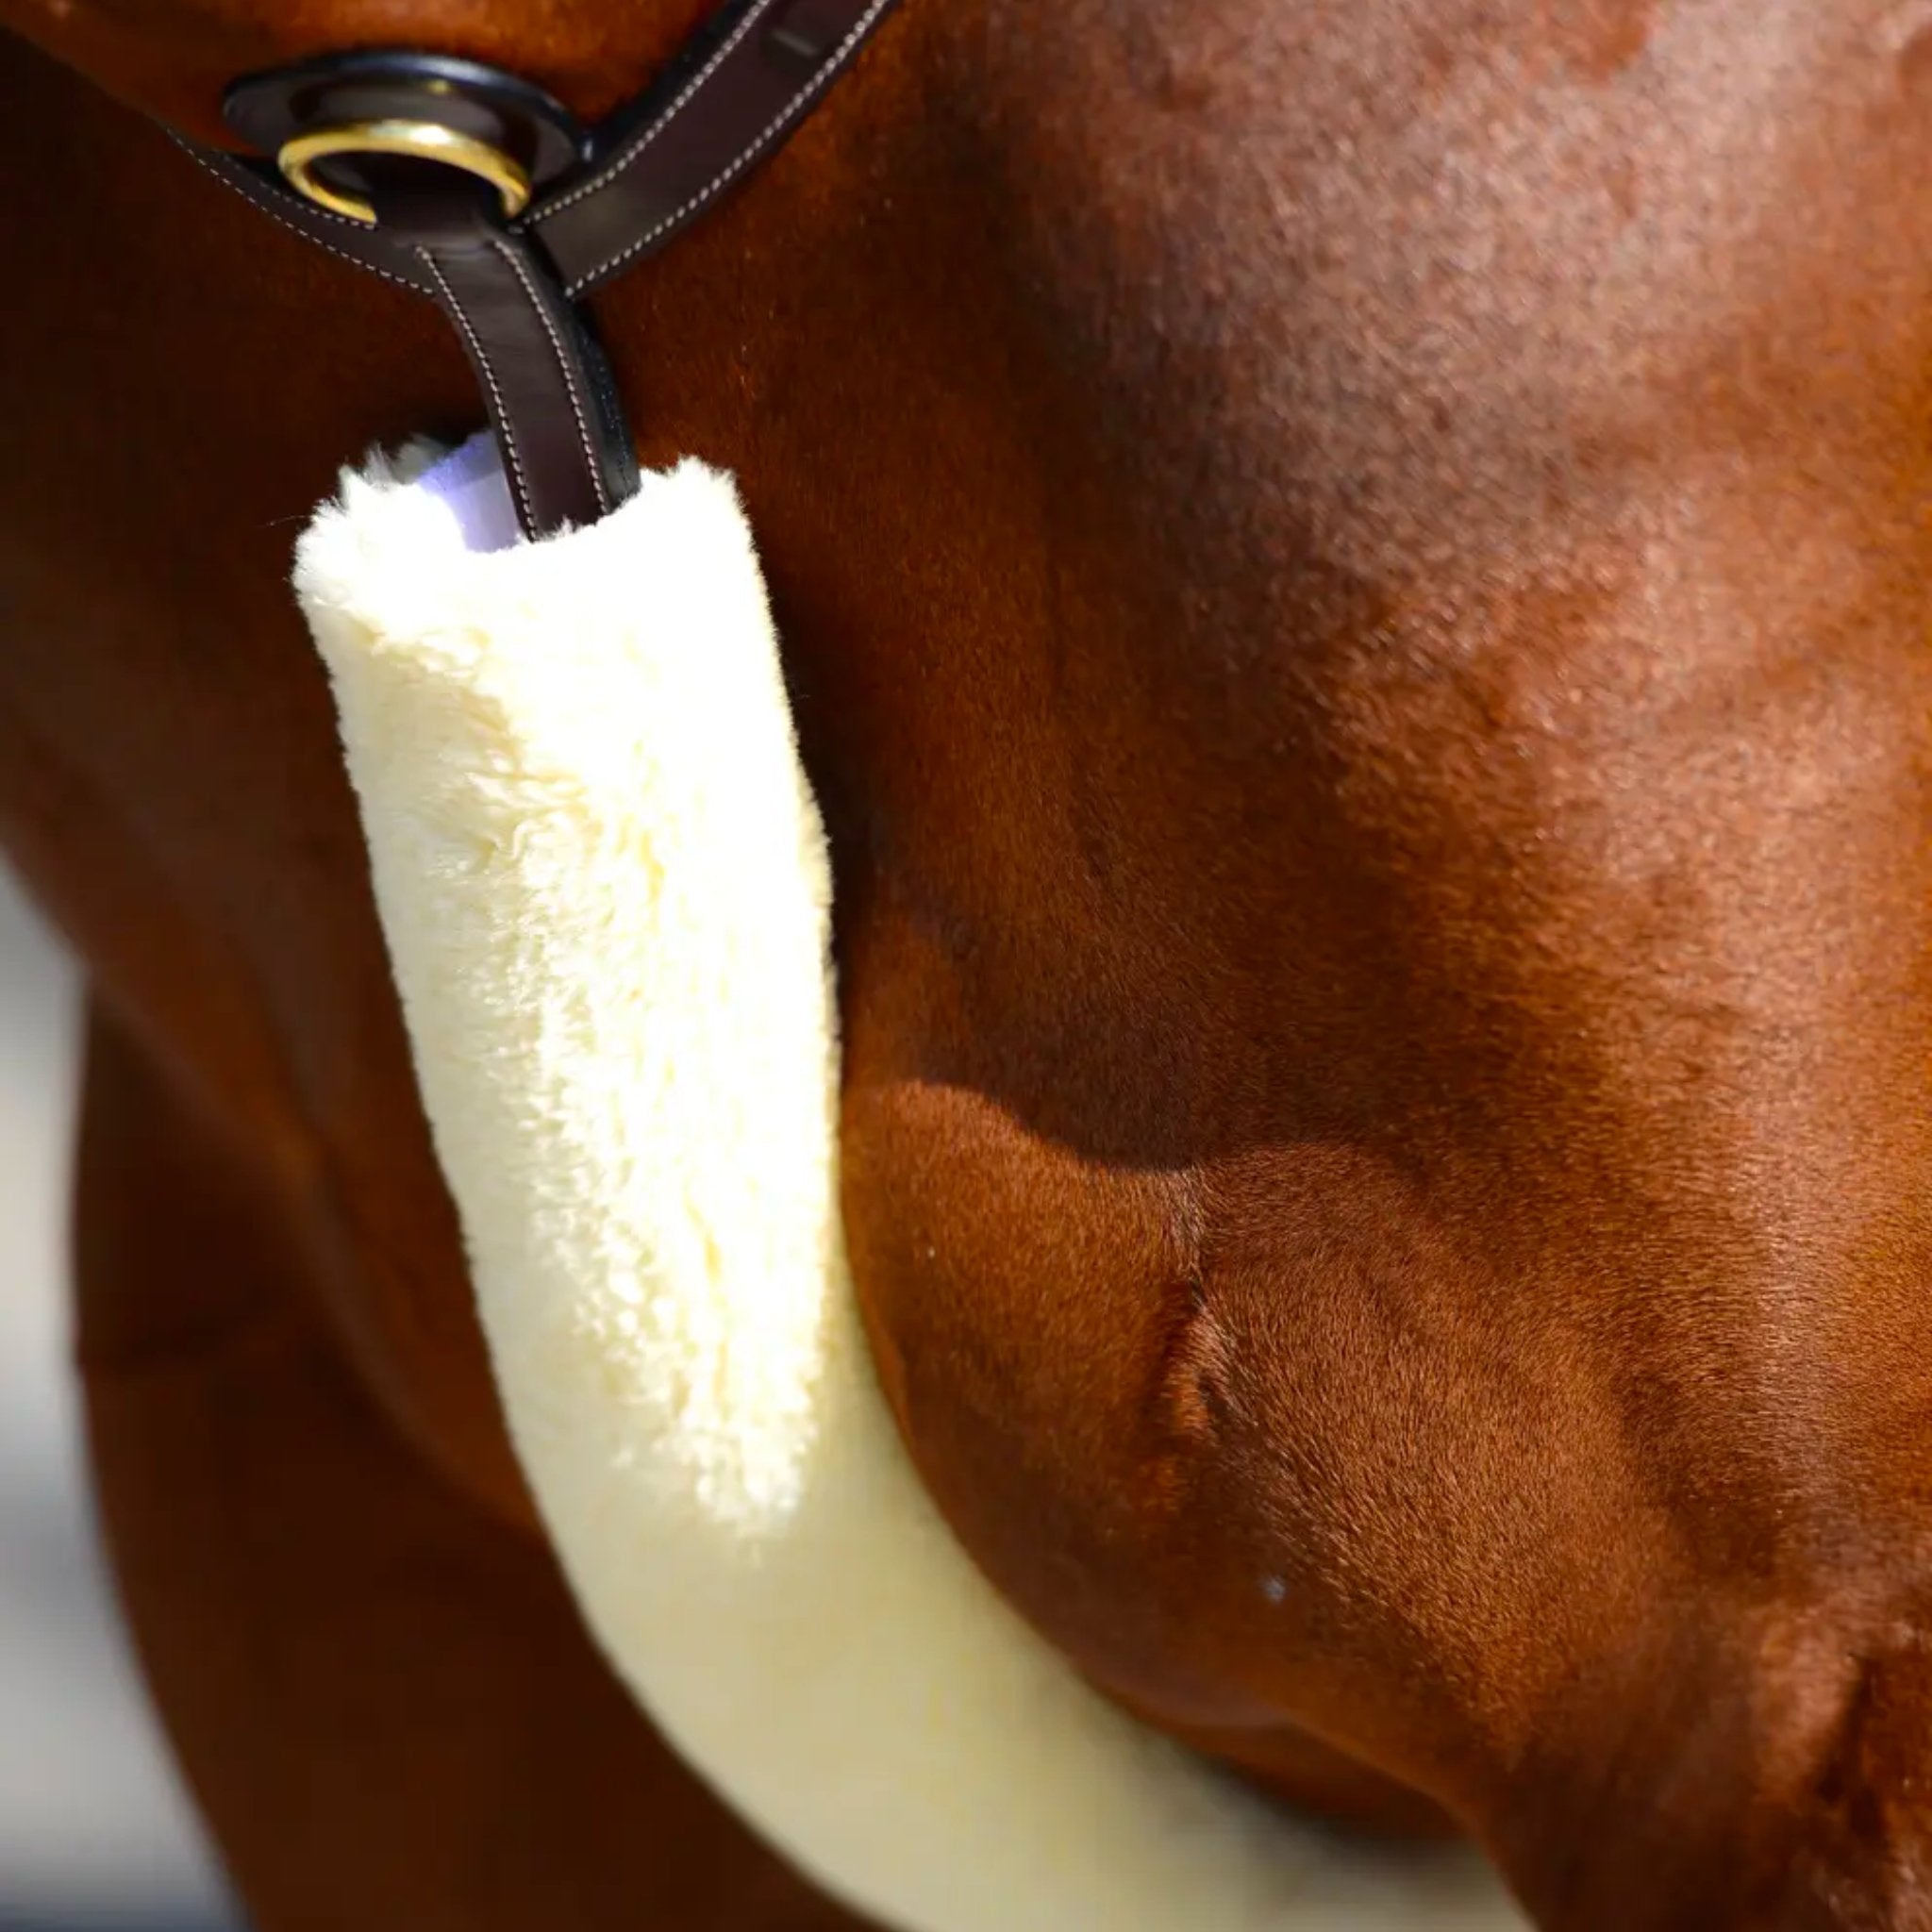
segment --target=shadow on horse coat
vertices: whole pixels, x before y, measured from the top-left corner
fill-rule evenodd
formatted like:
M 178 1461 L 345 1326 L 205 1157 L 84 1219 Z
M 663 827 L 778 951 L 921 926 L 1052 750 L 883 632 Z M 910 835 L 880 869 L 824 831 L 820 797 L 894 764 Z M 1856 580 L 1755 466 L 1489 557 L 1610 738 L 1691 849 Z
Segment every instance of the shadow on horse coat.
M 649 463 L 691 451 L 739 473 L 764 553 L 838 876 L 847 1226 L 883 1377 L 933 1495 L 1001 1589 L 1109 1691 L 1309 1807 L 1393 1828 L 1468 1829 L 1549 1927 L 1915 1927 L 1932 1923 L 1924 1558 L 1932 1520 L 1928 1280 L 1932 659 L 1925 653 L 1932 17 L 1857 0 L 1388 0 L 1342 7 L 914 1 L 757 185 L 596 307 Z M 261 1924 L 664 1923 L 730 1931 L 841 1923 L 732 1827 L 654 1744 L 576 1634 L 508 1457 L 415 1098 L 322 682 L 284 586 L 294 528 L 360 447 L 475 420 L 465 372 L 433 312 L 265 225 L 125 108 L 17 44 L 0 54 L 15 287 L 0 312 L 9 461 L 0 519 L 0 832 L 91 964 L 98 997 L 79 1219 L 82 1337 L 99 1485 L 137 1636 L 189 1773 Z M 225 8 L 12 5 L 28 38 L 198 136 L 234 72 L 357 40 L 416 41 L 517 67 L 592 113 L 636 88 L 695 8 Z

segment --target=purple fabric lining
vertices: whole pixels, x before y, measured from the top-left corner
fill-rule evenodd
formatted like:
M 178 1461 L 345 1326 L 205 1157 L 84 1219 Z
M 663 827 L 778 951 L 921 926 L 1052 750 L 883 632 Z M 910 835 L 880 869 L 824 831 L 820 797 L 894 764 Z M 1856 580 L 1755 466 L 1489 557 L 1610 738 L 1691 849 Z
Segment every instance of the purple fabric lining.
M 456 519 L 467 550 L 475 554 L 506 550 L 518 541 L 519 533 L 511 499 L 491 432 L 485 430 L 474 436 L 423 473 L 416 485 L 445 505 Z

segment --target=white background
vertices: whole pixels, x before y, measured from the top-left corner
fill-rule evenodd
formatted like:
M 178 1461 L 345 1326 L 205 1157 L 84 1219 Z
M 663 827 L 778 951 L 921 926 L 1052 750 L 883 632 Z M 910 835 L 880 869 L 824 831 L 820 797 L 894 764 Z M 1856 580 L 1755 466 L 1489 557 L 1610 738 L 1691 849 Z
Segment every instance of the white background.
M 74 1105 L 78 1011 L 73 973 L 0 868 L 0 1932 L 211 1932 L 236 1924 L 145 1707 L 94 1541 L 82 1471 L 75 1391 L 67 1366 L 65 1193 Z

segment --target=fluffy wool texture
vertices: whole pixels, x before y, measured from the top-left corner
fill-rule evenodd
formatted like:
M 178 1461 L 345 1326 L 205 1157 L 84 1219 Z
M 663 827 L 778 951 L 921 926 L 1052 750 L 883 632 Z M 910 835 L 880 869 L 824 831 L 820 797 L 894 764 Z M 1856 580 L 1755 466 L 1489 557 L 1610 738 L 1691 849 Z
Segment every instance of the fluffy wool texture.
M 819 819 L 798 761 L 758 561 L 729 479 L 692 463 L 646 478 L 639 495 L 595 527 L 476 555 L 450 504 L 378 462 L 321 512 L 300 545 L 296 587 L 334 683 L 383 919 L 437 1147 L 462 1217 L 483 1321 L 515 1443 L 586 1619 L 641 1702 L 681 1752 L 743 1815 L 832 1891 L 904 1932 L 1498 1932 L 1522 1923 L 1473 1858 L 1356 1851 L 1291 1822 L 1105 1704 L 996 1597 L 951 1538 L 913 1474 L 871 1373 L 837 1211 L 835 1004 L 827 968 L 829 872 Z

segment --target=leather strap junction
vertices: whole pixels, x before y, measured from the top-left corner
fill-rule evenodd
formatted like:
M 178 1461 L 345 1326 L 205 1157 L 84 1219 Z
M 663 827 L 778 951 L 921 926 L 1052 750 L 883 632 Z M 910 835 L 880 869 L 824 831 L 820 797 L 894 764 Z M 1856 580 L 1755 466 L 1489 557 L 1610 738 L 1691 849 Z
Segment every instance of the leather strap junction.
M 636 489 L 635 458 L 621 406 L 577 297 L 655 254 L 782 144 L 885 19 L 894 0 L 734 0 L 704 25 L 646 92 L 591 130 L 558 102 L 519 78 L 473 62 L 411 52 L 358 51 L 238 80 L 223 104 L 230 127 L 266 160 L 182 142 L 197 160 L 267 213 L 331 252 L 434 299 L 458 329 L 496 433 L 522 529 L 532 540 L 597 520 Z

